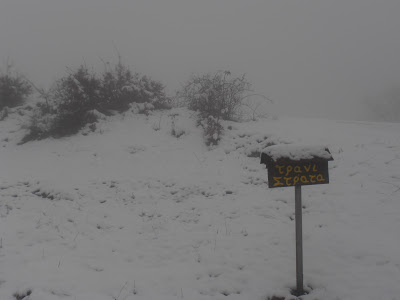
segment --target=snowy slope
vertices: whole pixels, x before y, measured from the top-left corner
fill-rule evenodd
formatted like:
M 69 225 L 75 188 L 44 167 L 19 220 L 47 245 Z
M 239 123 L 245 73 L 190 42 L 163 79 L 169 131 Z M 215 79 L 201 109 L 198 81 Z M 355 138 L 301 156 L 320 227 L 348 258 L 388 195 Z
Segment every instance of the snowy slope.
M 16 146 L 22 133 L 19 129 L 25 118 L 14 113 L 0 125 L 0 299 L 9 300 L 20 299 L 39 300 L 89 300 L 266 299 L 275 295 L 292 299 L 290 291 L 295 285 L 294 188 L 267 189 L 267 172 L 256 154 L 269 144 L 284 143 L 319 144 L 328 146 L 335 158 L 330 164 L 330 185 L 303 187 L 304 280 L 312 290 L 304 299 L 400 299 L 400 124 L 314 120 L 285 118 L 243 123 L 230 123 L 220 146 L 210 150 L 205 146 L 192 114 L 184 110 L 175 110 L 178 116 L 169 116 L 173 112 L 156 113 L 150 116 L 136 115 L 115 118 L 102 123 L 98 132 L 56 140 L 47 140 Z M 178 139 L 171 135 L 173 119 L 176 132 L 183 133 Z

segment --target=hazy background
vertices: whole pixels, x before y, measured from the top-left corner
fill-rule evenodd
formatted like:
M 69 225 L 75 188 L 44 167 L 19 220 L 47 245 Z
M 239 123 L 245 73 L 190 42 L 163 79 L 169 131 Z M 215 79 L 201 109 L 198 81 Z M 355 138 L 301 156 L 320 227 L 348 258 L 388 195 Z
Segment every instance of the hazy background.
M 256 90 L 275 100 L 275 110 L 280 113 L 348 119 L 360 119 L 368 117 L 364 99 L 378 98 L 388 90 L 396 89 L 400 82 L 400 0 L 176 0 L 0 0 L 0 58 L 4 63 L 8 56 L 21 71 L 37 84 L 46 86 L 56 78 L 65 74 L 65 67 L 76 67 L 85 61 L 88 66 L 102 67 L 101 59 L 117 61 L 117 48 L 125 63 L 133 67 L 133 69 L 163 82 L 171 92 L 175 89 L 193 73 L 211 72 L 228 69 L 236 74 L 246 73 Z

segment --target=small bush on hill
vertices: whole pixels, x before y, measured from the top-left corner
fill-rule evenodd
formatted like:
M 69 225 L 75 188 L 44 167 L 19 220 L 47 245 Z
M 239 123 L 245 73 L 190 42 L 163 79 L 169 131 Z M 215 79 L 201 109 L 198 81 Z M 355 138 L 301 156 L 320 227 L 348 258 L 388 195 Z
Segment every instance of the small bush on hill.
M 236 121 L 240 119 L 243 100 L 252 95 L 251 83 L 246 79 L 245 75 L 237 77 L 232 76 L 231 72 L 227 71 L 219 71 L 215 73 L 209 73 L 202 75 L 194 75 L 184 84 L 182 88 L 177 94 L 176 99 L 178 103 L 186 103 L 187 107 L 198 112 L 199 124 L 203 127 L 205 140 L 207 145 L 216 145 L 220 139 L 223 132 L 222 120 L 227 120 Z
M 55 115 L 54 112 L 50 110 L 49 106 L 45 103 L 39 102 L 33 110 L 28 127 L 28 132 L 21 140 L 20 144 L 23 144 L 29 141 L 36 140 L 40 140 L 46 138 L 50 136 L 52 122 Z
M 139 97 L 137 89 L 138 90 L 135 84 L 138 80 L 138 75 L 133 73 L 125 66 L 120 62 L 112 69 L 107 69 L 102 75 L 101 85 L 100 89 L 101 101 L 100 105 L 102 110 L 112 110 L 120 112 L 126 111 L 130 108 L 130 104 Z
M 78 69 L 67 76 L 58 80 L 52 90 L 52 100 L 54 104 L 53 114 L 55 114 L 52 119 L 51 129 L 51 136 L 56 137 L 60 137 L 75 134 L 88 123 L 92 123 L 98 120 L 87 113 L 98 108 L 101 104 L 100 89 L 101 85 L 101 81 L 97 78 L 95 74 L 90 72 L 85 66 L 80 66 Z
M 239 110 L 243 99 L 248 96 L 251 91 L 251 85 L 247 80 L 243 74 L 241 77 L 232 77 L 231 72 L 227 71 L 219 71 L 213 74 L 195 75 L 184 84 L 182 89 L 178 93 L 178 98 L 183 98 L 187 104 L 188 108 L 199 112 L 200 116 L 203 118 L 207 118 L 208 116 L 212 116 L 218 119 L 231 120 L 237 120 L 240 114 Z
M 199 121 L 199 123 L 203 128 L 204 132 L 203 132 L 205 140 L 206 145 L 208 146 L 217 145 L 220 141 L 223 130 L 223 126 L 221 124 L 219 120 L 212 116 L 208 116 L 208 117 Z
M 165 90 L 165 86 L 160 82 L 154 80 L 147 76 L 142 76 L 138 82 L 139 88 L 139 97 L 137 102 L 142 103 L 148 103 L 153 105 L 154 109 L 167 109 L 171 108 L 170 101 L 171 103 L 171 99 L 166 96 Z
M 5 72 L 0 73 L 0 110 L 6 107 L 12 108 L 18 106 L 22 105 L 26 99 L 32 92 L 32 88 L 28 81 L 21 75 L 12 69 L 12 64 L 8 64 Z
M 112 69 L 107 70 L 103 73 L 102 78 L 100 92 L 102 109 L 109 110 L 114 110 L 119 112 L 123 112 L 129 109 L 133 103 L 143 103 L 152 104 L 154 109 L 160 109 L 169 108 L 169 100 L 165 93 L 165 87 L 159 82 L 153 80 L 146 76 L 141 76 L 137 73 L 133 73 L 125 66 L 120 62 Z
M 89 70 L 86 66 L 82 65 L 77 69 L 66 76 L 56 81 L 52 88 L 47 92 L 37 89 L 45 102 L 38 105 L 32 116 L 28 134 L 24 138 L 22 142 L 50 137 L 58 138 L 75 134 L 85 127 L 95 130 L 99 116 L 110 115 L 114 112 L 121 113 L 131 109 L 140 112 L 147 112 L 152 109 L 168 108 L 169 99 L 166 95 L 162 84 L 147 77 L 131 72 L 129 68 L 120 62 L 114 67 L 106 70 L 99 76 Z

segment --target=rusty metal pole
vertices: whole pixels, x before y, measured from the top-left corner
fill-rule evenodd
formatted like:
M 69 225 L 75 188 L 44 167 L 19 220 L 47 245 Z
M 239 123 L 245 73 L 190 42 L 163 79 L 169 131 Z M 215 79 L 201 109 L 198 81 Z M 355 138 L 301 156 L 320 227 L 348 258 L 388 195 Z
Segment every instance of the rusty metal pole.
M 302 233 L 302 208 L 301 189 L 301 185 L 295 185 L 295 209 L 296 243 L 296 276 L 297 292 L 300 296 L 304 294 L 303 283 L 303 256 Z

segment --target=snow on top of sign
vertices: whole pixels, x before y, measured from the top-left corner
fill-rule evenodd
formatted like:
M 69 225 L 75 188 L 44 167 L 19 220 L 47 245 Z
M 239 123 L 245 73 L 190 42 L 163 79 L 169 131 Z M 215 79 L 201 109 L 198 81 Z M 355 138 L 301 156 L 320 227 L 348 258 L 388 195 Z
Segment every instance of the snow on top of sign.
M 275 161 L 281 158 L 286 158 L 292 160 L 298 160 L 318 158 L 322 159 L 331 160 L 332 156 L 326 146 L 316 145 L 301 145 L 285 144 L 283 145 L 275 145 L 267 147 L 263 152 L 269 156 Z

